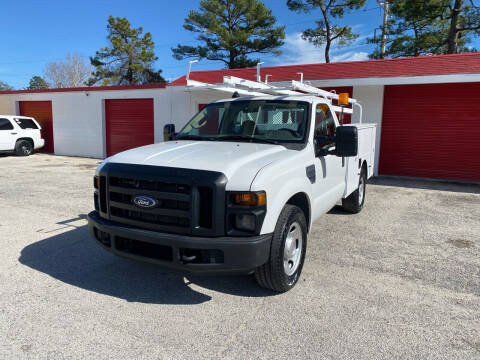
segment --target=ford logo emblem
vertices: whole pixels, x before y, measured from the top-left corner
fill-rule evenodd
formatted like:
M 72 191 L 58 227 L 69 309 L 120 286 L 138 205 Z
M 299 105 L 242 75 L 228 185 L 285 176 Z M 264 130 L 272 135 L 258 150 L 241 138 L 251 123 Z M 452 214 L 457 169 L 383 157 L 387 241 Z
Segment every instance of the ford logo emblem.
M 155 207 L 158 205 L 158 201 L 150 197 L 146 196 L 135 196 L 132 201 L 135 206 L 142 208 L 150 209 Z

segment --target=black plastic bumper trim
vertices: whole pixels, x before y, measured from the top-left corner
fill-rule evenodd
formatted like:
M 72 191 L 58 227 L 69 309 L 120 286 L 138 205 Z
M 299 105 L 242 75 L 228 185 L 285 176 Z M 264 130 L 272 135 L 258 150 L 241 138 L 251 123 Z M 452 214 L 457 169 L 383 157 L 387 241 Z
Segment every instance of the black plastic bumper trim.
M 96 210 L 87 215 L 90 234 L 95 238 L 94 228 L 110 235 L 112 246 L 108 248 L 98 241 L 95 242 L 107 250 L 119 256 L 152 263 L 165 267 L 193 273 L 248 273 L 267 262 L 269 257 L 272 234 L 268 234 L 249 237 L 198 237 L 175 234 L 169 234 L 135 228 L 120 224 L 101 218 Z M 145 242 L 173 247 L 173 261 L 158 260 L 153 258 L 135 255 L 118 250 L 115 245 L 116 236 Z M 224 255 L 224 262 L 204 264 L 184 263 L 180 258 L 180 249 L 206 249 L 221 250 Z

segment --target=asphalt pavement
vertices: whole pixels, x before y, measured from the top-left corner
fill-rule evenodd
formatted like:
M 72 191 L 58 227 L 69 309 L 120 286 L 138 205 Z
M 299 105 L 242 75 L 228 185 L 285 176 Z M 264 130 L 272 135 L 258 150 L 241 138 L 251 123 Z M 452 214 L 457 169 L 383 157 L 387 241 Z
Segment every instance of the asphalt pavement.
M 117 257 L 101 249 L 88 234 L 85 217 L 93 207 L 92 177 L 99 160 L 36 154 L 27 158 L 8 156 L 0 157 L 0 359 L 131 359 L 135 358 L 182 359 L 480 359 L 480 186 L 381 177 L 368 185 L 364 210 L 358 215 L 345 214 L 337 206 L 315 223 L 309 236 L 306 261 L 301 280 L 292 291 L 279 295 L 258 287 L 252 276 L 220 276 L 194 277 Z

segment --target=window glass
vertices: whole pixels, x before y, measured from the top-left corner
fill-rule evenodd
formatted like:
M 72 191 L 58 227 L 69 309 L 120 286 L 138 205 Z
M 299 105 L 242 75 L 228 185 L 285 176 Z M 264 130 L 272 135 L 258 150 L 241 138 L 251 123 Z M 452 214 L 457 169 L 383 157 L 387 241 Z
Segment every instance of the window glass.
M 332 138 L 335 135 L 336 127 L 335 121 L 332 113 L 329 108 L 326 104 L 319 104 L 316 109 L 315 118 L 315 126 L 314 135 L 316 139 L 318 146 L 324 149 L 327 149 L 333 146 L 334 142 Z
M 308 103 L 297 101 L 267 100 L 245 100 L 211 104 L 202 109 L 182 130 L 178 135 L 179 139 L 183 137 L 208 135 L 208 139 L 223 140 L 248 141 L 288 143 L 301 143 L 305 141 L 306 136 L 308 109 Z
M 15 122 L 23 129 L 38 129 L 38 128 L 34 121 L 30 119 L 22 118 L 14 118 Z
M 3 130 L 13 130 L 13 126 L 9 120 L 4 118 L 0 118 L 0 131 Z

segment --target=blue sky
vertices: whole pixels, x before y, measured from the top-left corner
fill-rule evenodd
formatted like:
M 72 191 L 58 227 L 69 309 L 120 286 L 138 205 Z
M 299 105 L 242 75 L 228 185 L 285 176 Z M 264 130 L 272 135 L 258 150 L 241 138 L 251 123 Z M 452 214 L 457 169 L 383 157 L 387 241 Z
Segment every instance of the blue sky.
M 106 23 L 109 15 L 127 17 L 134 27 L 143 26 L 144 30 L 151 32 L 156 45 L 157 67 L 163 70 L 164 77 L 168 80 L 172 80 L 186 73 L 187 62 L 173 59 L 170 48 L 179 43 L 186 44 L 195 44 L 195 35 L 183 29 L 183 22 L 190 9 L 198 9 L 199 0 L 181 0 L 177 1 L 163 0 L 85 0 L 81 1 L 51 0 L 0 1 L 0 14 L 2 14 L 2 24 L 0 29 L 0 80 L 18 88 L 25 88 L 32 75 L 43 75 L 45 66 L 48 62 L 62 60 L 67 53 L 79 53 L 87 59 L 106 43 Z M 265 0 L 264 3 L 273 10 L 279 24 L 286 25 L 286 39 L 282 56 L 262 55 L 261 60 L 265 62 L 264 66 L 298 63 L 324 62 L 323 51 L 302 40 L 300 34 L 303 29 L 314 26 L 314 20 L 321 16 L 318 12 L 307 14 L 299 14 L 289 11 L 286 6 L 286 0 Z M 380 25 L 381 11 L 375 0 L 369 0 L 364 9 L 346 17 L 340 22 L 350 24 L 360 36 L 359 40 L 353 45 L 346 48 L 334 49 L 331 54 L 333 61 L 365 59 L 373 47 L 364 40 Z M 204 60 L 193 67 L 198 70 L 223 68 L 223 63 Z

